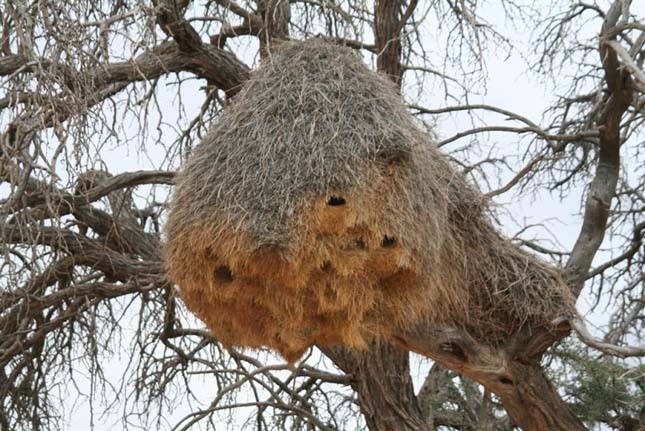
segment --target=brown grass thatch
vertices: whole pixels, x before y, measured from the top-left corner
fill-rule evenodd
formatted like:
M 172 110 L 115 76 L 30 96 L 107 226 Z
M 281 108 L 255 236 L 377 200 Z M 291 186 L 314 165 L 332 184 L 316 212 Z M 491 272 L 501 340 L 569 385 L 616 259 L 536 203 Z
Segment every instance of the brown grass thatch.
M 314 41 L 288 43 L 252 76 L 234 102 L 227 107 L 179 174 L 167 228 L 167 265 L 187 306 L 197 314 L 221 341 L 230 345 L 274 348 L 289 360 L 296 360 L 311 344 L 363 346 L 366 340 L 403 329 L 424 320 L 459 323 L 494 343 L 526 322 L 540 324 L 563 312 L 568 303 L 566 289 L 555 271 L 499 236 L 487 218 L 484 200 L 447 161 L 407 111 L 391 81 L 369 70 L 355 53 L 345 48 Z

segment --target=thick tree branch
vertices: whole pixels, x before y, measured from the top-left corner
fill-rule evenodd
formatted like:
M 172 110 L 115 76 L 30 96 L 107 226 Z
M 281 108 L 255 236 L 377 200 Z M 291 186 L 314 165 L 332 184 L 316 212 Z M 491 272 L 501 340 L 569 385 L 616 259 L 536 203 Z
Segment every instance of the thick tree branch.
M 134 59 L 126 61 L 100 65 L 88 72 L 82 81 L 94 83 L 98 87 L 103 87 L 113 83 L 143 81 L 155 79 L 166 74 L 188 71 L 212 82 L 221 88 L 233 92 L 248 76 L 249 68 L 238 60 L 233 54 L 208 44 L 200 45 L 200 52 L 183 52 L 178 43 L 168 41 L 148 50 Z M 39 68 L 47 69 L 53 66 L 58 70 L 65 68 L 61 65 L 55 64 L 44 58 L 32 60 L 20 55 L 12 55 L 0 58 L 0 76 L 6 76 L 16 73 L 38 73 Z M 62 76 L 67 77 L 63 83 L 73 89 L 79 80 L 77 74 L 70 71 Z
M 620 127 L 621 118 L 631 104 L 633 91 L 629 72 L 620 65 L 615 49 L 608 44 L 614 38 L 606 36 L 613 31 L 622 11 L 622 1 L 615 1 L 606 15 L 601 32 L 599 51 L 605 74 L 609 97 L 598 124 L 600 132 L 597 167 L 595 176 L 590 185 L 586 201 L 582 227 L 565 268 L 565 272 L 573 293 L 577 297 L 581 292 L 593 259 L 604 238 L 611 203 L 616 191 L 620 165 L 620 156 L 619 152 L 621 144 Z
M 262 19 L 262 26 L 258 34 L 260 42 L 260 54 L 263 59 L 269 57 L 272 44 L 279 44 L 280 41 L 287 40 L 289 35 L 289 24 L 291 17 L 291 10 L 289 0 L 257 0 L 258 12 Z
M 0 227 L 0 242 L 5 243 L 47 246 L 62 253 L 79 258 L 83 265 L 89 266 L 106 274 L 115 280 L 126 281 L 131 278 L 136 278 L 148 275 L 157 276 L 164 274 L 164 268 L 160 258 L 153 260 L 142 260 L 135 257 L 131 257 L 112 250 L 97 241 L 75 233 L 69 230 L 50 227 L 31 227 L 2 223 Z
M 585 428 L 560 397 L 543 372 L 538 362 L 525 362 L 518 357 L 511 354 L 513 349 L 500 349 L 481 343 L 463 330 L 458 328 L 442 328 L 421 326 L 415 329 L 395 336 L 394 339 L 403 347 L 433 359 L 440 364 L 480 383 L 500 397 L 505 409 L 514 422 L 524 430 L 535 431 L 562 430 L 584 430 Z
M 7 213 L 28 207 L 34 207 L 47 204 L 55 207 L 62 206 L 70 209 L 85 205 L 102 198 L 119 189 L 135 187 L 139 185 L 150 184 L 160 184 L 173 185 L 175 172 L 161 171 L 135 171 L 120 174 L 107 178 L 95 186 L 80 194 L 75 195 L 63 192 L 52 194 L 48 189 L 47 185 L 43 184 L 38 187 L 31 193 L 27 194 L 25 198 L 4 210 Z M 4 180 L 9 182 L 8 172 L 4 172 L 0 171 L 0 181 Z M 61 215 L 69 213 L 62 209 Z
M 352 375 L 351 385 L 358 394 L 361 410 L 371 431 L 430 431 L 431 427 L 424 418 L 415 396 L 410 375 L 408 352 L 389 344 L 373 343 L 366 352 L 354 352 L 340 348 L 322 350 L 344 373 Z
M 374 26 L 375 28 L 375 37 L 377 56 L 377 67 L 379 71 L 387 75 L 398 84 L 400 84 L 404 68 L 400 65 L 402 48 L 400 33 L 405 22 L 402 22 L 401 11 L 403 4 L 401 0 L 377 0 L 376 5 Z
M 645 73 L 641 69 L 636 63 L 629 53 L 618 41 L 614 40 L 606 40 L 606 45 L 612 48 L 628 70 L 634 80 L 633 85 L 638 88 L 638 91 L 645 92 Z

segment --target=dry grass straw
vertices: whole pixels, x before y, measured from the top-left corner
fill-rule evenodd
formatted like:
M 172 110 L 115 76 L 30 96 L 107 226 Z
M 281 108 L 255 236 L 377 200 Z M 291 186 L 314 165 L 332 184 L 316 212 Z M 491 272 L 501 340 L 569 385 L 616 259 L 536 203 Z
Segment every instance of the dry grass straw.
M 220 340 L 228 345 L 274 348 L 289 360 L 296 360 L 311 344 L 361 346 L 372 337 L 382 337 L 423 321 L 460 323 L 481 337 L 495 343 L 525 323 L 540 324 L 568 310 L 567 292 L 557 272 L 499 236 L 489 222 L 483 197 L 445 160 L 407 111 L 392 83 L 367 68 L 353 51 L 317 41 L 286 43 L 272 59 L 256 71 L 232 104 L 227 107 L 179 174 L 166 231 L 168 269 L 188 307 L 200 317 Z

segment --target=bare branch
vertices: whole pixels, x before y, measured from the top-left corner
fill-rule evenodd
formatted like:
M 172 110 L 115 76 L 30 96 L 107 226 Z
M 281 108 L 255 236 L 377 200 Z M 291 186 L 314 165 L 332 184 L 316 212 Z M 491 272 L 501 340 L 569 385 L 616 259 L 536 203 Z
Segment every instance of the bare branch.
M 632 100 L 632 87 L 629 73 L 620 67 L 615 50 L 610 49 L 603 36 L 611 31 L 616 24 L 621 12 L 622 1 L 615 1 L 607 14 L 600 37 L 600 55 L 610 96 L 599 123 L 600 137 L 596 175 L 591 183 L 585 206 L 584 218 L 580 234 L 573 248 L 565 269 L 575 296 L 579 295 L 594 256 L 604 237 L 612 198 L 614 197 L 620 169 L 620 156 L 619 152 L 621 144 L 620 123 L 623 114 L 628 108 Z
M 581 317 L 578 317 L 570 320 L 571 325 L 576 332 L 580 339 L 582 341 L 587 345 L 608 355 L 622 357 L 628 357 L 645 356 L 645 347 L 641 347 L 619 346 L 601 341 L 597 339 L 590 333 Z

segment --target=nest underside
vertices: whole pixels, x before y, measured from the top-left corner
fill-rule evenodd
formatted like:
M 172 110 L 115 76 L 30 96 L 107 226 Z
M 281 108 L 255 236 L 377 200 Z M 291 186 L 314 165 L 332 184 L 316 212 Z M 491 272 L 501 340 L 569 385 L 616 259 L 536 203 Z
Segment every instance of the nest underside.
M 299 209 L 294 218 L 301 220 L 290 241 L 279 244 L 257 242 L 249 227 L 225 211 L 216 212 L 188 227 L 169 244 L 170 275 L 179 283 L 181 297 L 223 343 L 234 346 L 274 348 L 290 361 L 296 360 L 311 345 L 364 347 L 370 339 L 385 338 L 418 325 L 432 323 L 464 326 L 473 334 L 491 343 L 500 342 L 526 324 L 543 325 L 567 312 L 570 306 L 566 287 L 556 271 L 499 236 L 485 217 L 484 207 L 472 202 L 447 201 L 448 205 L 403 208 L 407 214 L 417 211 L 414 225 L 402 224 L 399 215 L 403 203 L 397 199 L 383 200 L 382 196 L 399 196 L 391 177 L 383 176 L 381 186 L 344 193 L 336 191 L 313 200 Z M 399 184 L 400 189 L 411 185 Z

